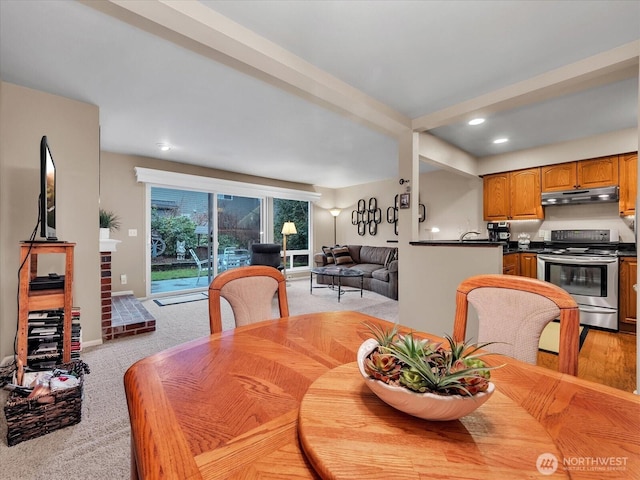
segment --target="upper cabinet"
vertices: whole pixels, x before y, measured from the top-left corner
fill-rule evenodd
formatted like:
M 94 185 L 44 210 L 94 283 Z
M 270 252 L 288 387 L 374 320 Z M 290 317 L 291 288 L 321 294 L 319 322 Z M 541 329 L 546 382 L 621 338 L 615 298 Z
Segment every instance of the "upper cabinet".
M 618 155 L 610 156 L 541 167 L 541 184 L 542 192 L 550 192 L 577 189 L 594 188 L 618 185 Z
M 635 206 L 637 190 L 637 160 L 638 154 L 635 152 L 626 154 L 619 155 L 620 190 L 619 188 L 619 208 L 621 216 L 635 215 Z
M 541 192 L 548 192 L 605 187 L 619 185 L 619 210 L 621 216 L 634 215 L 637 191 L 637 152 L 622 154 L 514 171 L 487 175 L 483 177 L 484 220 L 489 221 L 544 219 L 544 211 L 541 205 Z
M 484 219 L 488 221 L 509 220 L 540 219 L 545 218 L 541 204 L 540 179 L 540 168 L 532 168 L 523 170 L 487 175 L 483 178 L 483 197 Z

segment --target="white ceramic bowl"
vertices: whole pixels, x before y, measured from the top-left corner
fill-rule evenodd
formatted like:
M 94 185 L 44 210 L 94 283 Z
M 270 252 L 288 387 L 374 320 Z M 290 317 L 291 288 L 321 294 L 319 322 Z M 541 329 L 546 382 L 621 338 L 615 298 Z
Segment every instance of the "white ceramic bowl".
M 429 393 L 417 393 L 402 387 L 390 385 L 378 380 L 370 378 L 364 371 L 364 360 L 371 351 L 379 345 L 375 339 L 367 339 L 359 348 L 357 355 L 357 361 L 360 372 L 371 391 L 383 401 L 392 407 L 403 412 L 423 419 L 440 421 L 455 420 L 467 415 L 475 410 L 488 400 L 495 390 L 495 385 L 490 381 L 487 390 L 470 397 L 469 396 L 453 395 L 446 396 Z

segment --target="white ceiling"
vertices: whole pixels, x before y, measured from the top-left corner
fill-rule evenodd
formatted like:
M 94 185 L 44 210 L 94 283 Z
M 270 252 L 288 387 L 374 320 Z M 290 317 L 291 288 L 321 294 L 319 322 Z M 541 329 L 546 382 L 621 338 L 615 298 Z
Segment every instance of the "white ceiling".
M 254 175 L 335 188 L 397 177 L 397 144 L 392 135 L 311 100 L 304 93 L 297 95 L 243 72 L 180 45 L 77 1 L 0 0 L 0 78 L 5 81 L 95 104 L 100 108 L 102 150 L 155 157 Z M 288 51 L 292 62 L 302 59 L 357 90 L 352 96 L 380 103 L 401 121 L 429 115 L 640 39 L 640 1 L 456 1 L 201 1 L 196 7 L 207 6 Z M 492 114 L 484 125 L 473 129 L 460 122 L 436 127 L 429 132 L 478 157 L 538 146 L 637 126 L 638 75 L 623 80 L 527 106 Z M 497 146 L 490 141 L 499 134 L 511 137 L 511 142 Z M 160 153 L 155 145 L 164 141 L 174 146 L 168 153 Z

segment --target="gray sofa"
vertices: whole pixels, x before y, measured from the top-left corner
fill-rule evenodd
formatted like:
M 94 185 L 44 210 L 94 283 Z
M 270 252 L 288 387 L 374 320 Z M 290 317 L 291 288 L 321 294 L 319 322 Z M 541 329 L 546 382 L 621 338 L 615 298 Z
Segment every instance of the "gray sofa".
M 340 267 L 357 269 L 363 272 L 363 288 L 396 300 L 398 299 L 398 264 L 396 247 L 381 247 L 354 245 L 346 245 L 351 261 L 337 265 Z M 323 247 L 323 252 L 314 254 L 314 262 L 316 267 L 335 265 L 326 253 L 330 253 L 330 249 Z M 354 287 L 360 287 L 360 279 L 345 277 L 341 279 L 342 284 Z M 317 284 L 331 284 L 333 277 L 324 275 L 317 275 Z

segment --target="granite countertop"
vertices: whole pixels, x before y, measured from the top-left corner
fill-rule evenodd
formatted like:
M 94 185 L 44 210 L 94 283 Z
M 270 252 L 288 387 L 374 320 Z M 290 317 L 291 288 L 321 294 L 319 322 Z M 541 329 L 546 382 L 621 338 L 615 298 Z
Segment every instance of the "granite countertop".
M 531 242 L 530 247 L 526 249 L 518 247 L 517 242 L 511 242 L 507 244 L 506 242 L 494 242 L 486 240 L 465 240 L 463 243 L 458 240 L 424 240 L 422 241 L 410 242 L 411 245 L 442 246 L 475 247 L 494 247 L 503 246 L 503 254 L 522 253 L 539 253 L 545 249 L 544 242 Z M 620 243 L 618 251 L 618 257 L 637 257 L 637 252 L 635 249 L 635 244 L 627 243 Z
M 422 240 L 420 241 L 410 242 L 411 245 L 443 246 L 476 247 L 489 247 L 506 246 L 505 242 L 493 242 L 486 240 L 465 240 L 463 243 L 458 240 Z

